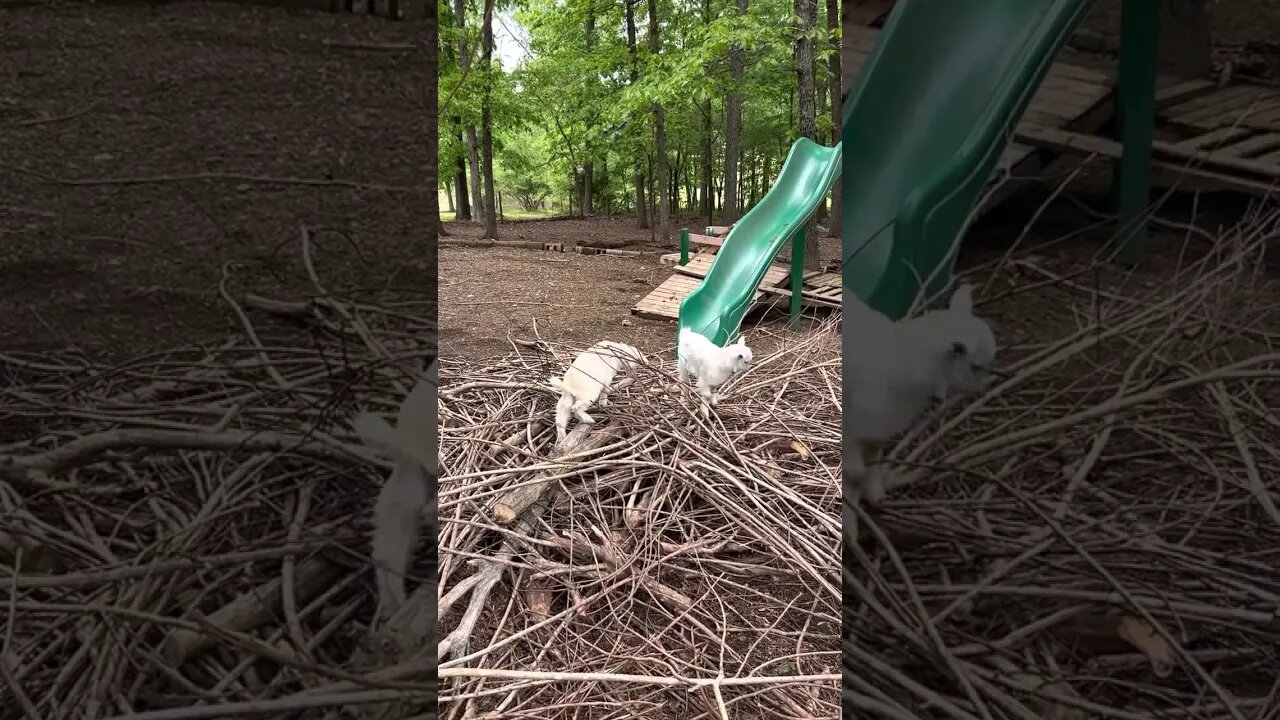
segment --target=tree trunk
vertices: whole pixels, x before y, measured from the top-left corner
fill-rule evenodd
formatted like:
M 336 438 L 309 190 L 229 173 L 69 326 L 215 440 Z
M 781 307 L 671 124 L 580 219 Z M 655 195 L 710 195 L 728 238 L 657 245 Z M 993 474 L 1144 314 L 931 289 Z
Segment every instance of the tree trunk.
M 480 175 L 477 134 L 474 125 L 468 125 L 465 131 L 464 143 L 467 149 L 467 160 L 470 166 L 470 195 L 472 202 L 467 208 L 467 219 L 484 219 L 483 202 L 480 191 Z M 470 67 L 470 52 L 464 33 L 465 28 L 466 6 L 465 0 L 454 0 L 454 10 L 455 24 L 459 31 L 459 66 L 462 73 L 467 73 Z M 466 173 L 460 172 L 460 177 L 464 177 Z
M 438 108 L 437 104 L 438 88 L 437 84 L 438 72 L 438 29 L 437 24 L 438 0 L 427 0 L 426 5 L 427 16 L 425 32 L 427 45 L 429 49 L 425 74 L 427 79 L 428 107 L 426 114 L 427 155 L 426 186 L 433 190 L 427 193 L 427 220 L 434 226 L 431 233 L 433 241 L 442 233 L 444 226 L 440 218 L 438 198 Z
M 584 162 L 584 170 L 581 205 L 583 217 L 593 214 L 593 189 L 594 180 L 593 165 L 591 161 L 593 149 L 588 145 L 583 148 Z M 585 46 L 587 54 L 591 54 L 595 41 L 595 26 L 596 22 L 595 13 L 595 5 L 593 0 L 588 0 L 586 9 L 585 28 Z
M 675 162 L 670 171 L 669 186 L 669 195 L 671 199 L 671 215 L 675 218 L 679 218 L 681 206 L 680 187 L 679 183 L 682 177 L 682 170 L 684 158 L 682 149 L 677 148 Z
M 484 82 L 484 93 L 482 101 L 482 146 L 484 169 L 484 201 L 486 229 L 486 237 L 494 240 L 498 239 L 497 218 L 494 189 L 492 116 L 492 82 L 493 20 L 494 0 L 486 0 L 482 34 L 482 66 Z
M 464 156 L 460 155 L 455 159 L 454 168 L 454 176 L 451 183 L 452 189 L 449 196 L 452 209 L 455 214 L 454 220 L 470 221 L 471 217 L 469 200 L 467 196 L 466 173 L 466 163 Z M 450 117 L 449 123 L 450 133 L 453 138 L 462 138 L 465 145 L 465 136 L 460 115 L 455 114 Z M 461 45 L 457 49 L 451 42 L 445 45 L 444 52 L 447 59 L 452 61 L 457 59 L 457 52 Z M 465 18 L 461 17 L 455 8 L 455 27 L 461 28 L 465 26 Z
M 645 191 L 645 165 L 646 161 L 641 142 L 637 139 L 634 146 L 634 172 L 633 176 L 635 209 L 637 217 L 637 227 L 644 229 L 650 227 L 647 210 Z M 622 0 L 624 7 L 628 50 L 630 58 L 629 81 L 633 85 L 639 81 L 639 69 L 635 15 L 635 4 L 641 0 Z
M 1212 47 L 1210 18 L 1205 6 L 1205 0 L 1163 0 L 1160 11 L 1159 28 L 1158 62 L 1161 72 L 1185 79 L 1199 79 L 1209 77 L 1212 73 Z
M 816 114 L 823 112 L 827 109 L 826 94 L 828 84 L 817 82 L 816 61 L 816 47 L 815 50 L 815 89 L 816 93 L 815 116 L 815 137 L 816 135 Z M 827 215 L 827 210 L 825 197 L 816 210 L 815 215 L 815 220 L 816 224 L 821 224 L 825 223 Z M 816 136 L 814 140 L 820 140 Z M 815 0 L 815 9 L 816 5 L 817 0 Z
M 816 0 L 795 0 L 795 9 L 799 22 L 796 44 L 797 98 L 798 125 L 801 135 L 816 141 L 815 80 L 815 58 L 813 41 L 807 36 L 816 23 Z M 816 269 L 821 267 L 820 249 L 813 228 L 813 220 L 806 224 L 804 245 L 805 249 L 804 265 L 806 269 Z
M 472 219 L 470 202 L 468 196 L 466 161 L 465 157 L 460 155 L 456 160 L 455 175 L 455 195 L 457 199 L 457 212 L 455 220 L 469 221 Z
M 658 205 L 658 236 L 664 245 L 669 244 L 671 240 L 669 219 L 670 211 L 670 186 L 666 147 L 665 110 L 659 103 L 652 104 L 655 122 L 656 153 L 656 180 L 659 194 Z M 659 21 L 657 15 L 657 0 L 648 0 L 649 30 L 648 35 L 651 54 L 656 58 L 660 55 L 661 47 L 659 32 Z
M 454 198 L 453 187 L 452 183 L 446 183 L 445 186 L 448 212 L 453 213 L 457 217 L 457 209 L 455 205 Z
M 833 130 L 833 140 L 838 141 L 841 136 L 842 106 L 841 87 L 841 59 L 840 44 L 838 40 L 836 50 L 829 59 L 829 78 L 830 114 Z M 842 220 L 842 184 L 838 174 L 831 192 L 830 217 L 828 228 L 828 237 L 840 237 Z M 834 35 L 839 23 L 840 3 L 836 0 L 826 0 L 827 28 Z
M 745 65 L 744 53 L 741 47 L 736 44 L 730 50 L 731 87 L 726 104 L 726 140 L 722 222 L 726 225 L 732 225 L 738 218 L 739 213 L 738 190 L 738 166 L 740 158 L 739 144 L 741 131 L 741 97 L 739 85 L 742 81 Z M 737 0 L 737 15 L 744 16 L 748 13 L 749 0 Z
M 698 212 L 706 218 L 706 224 L 713 224 L 712 211 L 711 190 L 712 174 L 714 165 L 713 148 L 713 108 L 710 97 L 701 104 L 701 185 Z M 703 0 L 702 9 L 704 25 L 710 25 L 714 19 L 711 0 Z
M 764 168 L 760 174 L 760 196 L 764 196 L 773 186 L 773 156 L 772 152 L 765 152 L 764 157 Z
M 700 214 L 706 217 L 707 224 L 713 224 L 712 216 L 711 187 L 714 162 L 713 152 L 712 107 L 710 98 L 703 103 L 702 113 L 701 160 L 702 164 L 701 181 Z

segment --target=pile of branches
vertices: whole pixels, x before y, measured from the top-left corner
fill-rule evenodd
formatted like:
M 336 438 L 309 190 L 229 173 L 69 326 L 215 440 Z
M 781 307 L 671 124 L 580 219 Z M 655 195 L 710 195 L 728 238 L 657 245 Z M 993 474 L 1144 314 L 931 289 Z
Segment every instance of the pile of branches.
M 381 305 L 323 298 L 291 303 L 230 292 L 224 282 L 223 296 L 244 330 L 220 344 L 154 353 L 113 365 L 77 354 L 0 354 L 0 673 L 0 718 L 143 717 L 155 720 L 207 717 L 329 717 L 340 708 L 369 718 L 392 709 L 392 699 L 434 705 L 433 658 L 384 657 L 368 633 L 376 600 L 368 554 L 368 510 L 391 465 L 355 439 L 350 418 L 364 407 L 390 416 L 436 350 L 434 308 L 415 300 L 385 298 Z
M 1142 282 L 1130 274 L 1102 284 L 1087 263 L 1057 270 L 1034 258 L 1005 259 L 988 297 L 1008 286 L 1010 304 L 1028 302 L 1018 285 L 1039 295 L 1038 320 L 1057 314 L 1062 320 L 1005 354 L 1007 377 L 982 398 L 921 423 L 894 451 L 896 480 L 881 511 L 856 510 L 856 522 L 846 523 L 844 702 L 857 717 L 982 719 L 1087 718 L 1265 718 L 1280 712 L 1275 669 L 1280 666 L 1280 575 L 1275 566 L 1280 537 L 1276 479 L 1280 478 L 1280 352 L 1276 351 L 1280 286 L 1262 274 L 1262 254 L 1277 231 L 1277 217 L 1267 215 L 1215 238 L 1207 252 L 1165 260 L 1164 282 Z
M 484 367 L 442 360 L 439 528 L 440 713 L 442 718 L 572 717 L 619 718 L 835 717 L 838 713 L 840 483 L 840 338 L 833 322 L 812 333 L 782 337 L 784 350 L 758 354 L 754 367 L 728 384 L 709 421 L 702 418 L 692 387 L 677 382 L 671 357 L 651 357 L 632 371 L 636 382 L 609 395 L 608 407 L 592 409 L 595 425 L 575 425 L 563 442 L 557 442 L 553 415 L 557 398 L 546 379 L 560 375 L 579 349 L 537 342 L 515 344 L 515 353 Z

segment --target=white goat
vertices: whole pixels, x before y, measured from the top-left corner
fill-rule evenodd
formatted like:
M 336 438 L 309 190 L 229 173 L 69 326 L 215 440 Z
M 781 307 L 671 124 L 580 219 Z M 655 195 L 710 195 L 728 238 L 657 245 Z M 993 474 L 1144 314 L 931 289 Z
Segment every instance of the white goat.
M 934 398 L 942 400 L 951 392 L 966 394 L 983 389 L 996 352 L 996 339 L 988 324 L 973 314 L 971 285 L 963 284 L 953 292 L 949 307 L 896 323 L 854 298 L 853 309 L 845 318 L 844 332 L 855 338 L 855 351 L 844 359 L 843 380 L 845 402 L 843 412 L 847 446 L 843 452 L 850 480 L 869 504 L 877 505 L 884 497 L 883 471 L 879 463 L 884 444 L 907 428 L 928 408 Z
M 375 566 L 379 601 L 379 616 L 388 620 L 405 602 L 405 577 L 414 545 L 419 535 L 422 512 L 436 495 L 438 456 L 437 417 L 438 374 L 437 362 L 433 360 L 424 379 L 420 380 L 401 404 L 394 430 L 382 417 L 364 411 L 354 420 L 354 430 L 365 444 L 390 456 L 394 462 L 393 471 L 380 491 L 374 507 L 371 556 Z
M 733 344 L 723 347 L 717 345 L 704 336 L 688 328 L 682 328 L 678 335 L 677 362 L 680 381 L 687 383 L 691 374 L 697 378 L 697 388 L 703 400 L 701 410 L 704 418 L 709 418 L 710 408 L 718 403 L 720 387 L 734 376 L 748 369 L 753 358 L 752 351 L 741 337 Z
M 644 360 L 639 350 L 630 345 L 606 340 L 597 343 L 577 356 L 561 378 L 552 377 L 549 382 L 552 388 L 561 392 L 556 411 L 556 427 L 558 441 L 563 441 L 567 435 L 567 427 L 572 416 L 576 416 L 579 421 L 586 424 L 594 424 L 594 418 L 585 411 L 594 403 L 606 408 L 608 402 L 608 395 L 611 390 L 620 389 L 632 383 L 635 378 L 626 378 L 614 388 L 613 382 L 619 371 L 630 368 Z

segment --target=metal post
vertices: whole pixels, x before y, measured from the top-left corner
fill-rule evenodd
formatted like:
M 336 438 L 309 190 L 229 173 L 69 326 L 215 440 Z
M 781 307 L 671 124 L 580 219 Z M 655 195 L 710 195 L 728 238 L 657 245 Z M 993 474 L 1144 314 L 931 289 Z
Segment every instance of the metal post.
M 1120 222 L 1120 244 L 1117 259 L 1123 264 L 1138 264 L 1145 258 L 1148 236 L 1145 215 L 1150 199 L 1151 157 L 1154 127 L 1158 40 L 1159 0 L 1125 0 L 1122 11 L 1117 110 L 1123 147 L 1121 160 L 1113 168 L 1113 193 Z
M 798 327 L 798 322 L 801 312 L 801 303 L 803 283 L 804 263 L 804 247 L 807 227 L 807 223 L 796 230 L 792 237 L 790 277 L 791 275 L 790 322 L 790 328 L 794 330 Z
M 688 228 L 682 228 L 680 234 L 680 254 L 679 265 L 683 266 L 687 265 L 689 258 L 689 247 L 690 241 Z

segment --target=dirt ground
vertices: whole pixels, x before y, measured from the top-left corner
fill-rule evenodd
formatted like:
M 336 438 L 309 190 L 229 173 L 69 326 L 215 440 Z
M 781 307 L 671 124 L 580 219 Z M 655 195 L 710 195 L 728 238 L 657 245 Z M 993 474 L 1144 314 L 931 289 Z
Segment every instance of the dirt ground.
M 638 229 L 631 217 L 597 217 L 585 219 L 522 220 L 500 224 L 500 239 L 590 244 L 643 251 L 642 257 L 624 257 L 503 248 L 440 247 L 440 324 L 442 355 L 475 359 L 500 355 L 512 349 L 511 340 L 539 337 L 551 342 L 585 345 L 604 339 L 627 342 L 647 353 L 668 352 L 675 345 L 675 321 L 648 320 L 631 314 L 631 307 L 675 272 L 659 263 L 659 256 L 672 250 L 652 241 L 649 230 Z M 766 350 L 785 340 L 786 307 L 753 313 L 746 322 L 754 347 Z M 480 238 L 484 228 L 476 223 L 448 223 L 449 232 L 457 238 Z M 839 238 L 820 238 L 822 258 L 839 257 Z M 704 219 L 686 217 L 674 226 L 695 228 L 706 224 Z M 827 313 L 816 314 L 801 321 L 805 325 L 820 321 Z
M 355 47 L 419 42 L 420 23 L 222 3 L 108 4 L 56 2 L 0 8 L 0 210 L 0 345 L 7 350 L 43 351 L 67 347 L 115 358 L 178 344 L 205 342 L 231 330 L 234 317 L 217 296 L 222 269 L 230 262 L 230 289 L 291 298 L 314 291 L 301 265 L 300 227 L 317 228 L 316 270 L 327 289 L 337 293 L 398 286 L 411 296 L 435 297 L 436 270 L 433 243 L 419 209 L 426 143 L 420 132 L 424 98 L 424 53 Z

